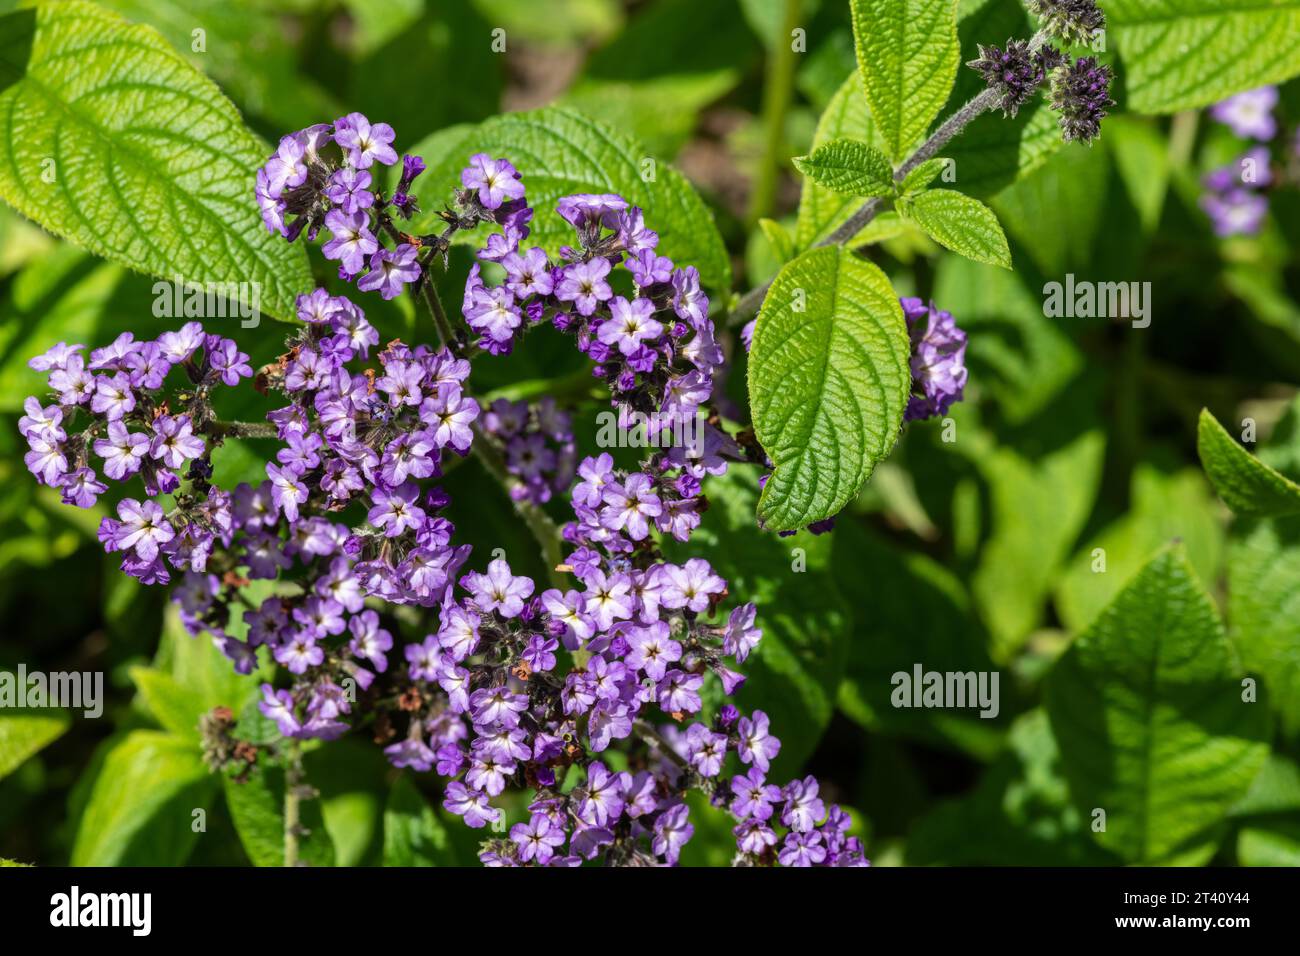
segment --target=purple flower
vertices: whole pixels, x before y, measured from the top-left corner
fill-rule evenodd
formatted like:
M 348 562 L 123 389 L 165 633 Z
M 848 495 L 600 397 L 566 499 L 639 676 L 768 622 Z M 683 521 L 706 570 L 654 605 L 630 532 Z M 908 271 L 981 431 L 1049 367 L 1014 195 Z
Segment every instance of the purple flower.
M 334 172 L 326 190 L 326 195 L 329 200 L 341 208 L 343 212 L 350 215 L 372 207 L 374 203 L 374 196 L 369 190 L 372 181 L 371 172 L 345 167 Z
M 325 219 L 325 225 L 333 236 L 321 249 L 327 259 L 340 261 L 342 269 L 350 275 L 355 275 L 365 269 L 368 258 L 378 250 L 378 242 L 370 231 L 368 218 L 362 212 L 347 213 L 337 209 L 329 211 Z
M 175 531 L 167 520 L 161 507 L 153 501 L 140 502 L 129 498 L 120 502 L 117 507 L 119 521 L 113 538 L 116 550 L 134 550 L 141 560 L 151 563 L 157 556 L 159 547 L 175 538 Z
M 266 471 L 271 483 L 271 496 L 275 505 L 291 523 L 298 520 L 299 506 L 308 500 L 308 490 L 298 474 L 290 468 L 268 463 Z
M 1108 66 L 1100 65 L 1095 57 L 1081 57 L 1068 66 L 1063 66 L 1053 71 L 1051 83 L 1051 107 L 1060 114 L 1059 122 L 1065 142 L 1079 141 L 1090 144 L 1099 134 L 1102 120 L 1107 114 L 1107 108 L 1115 104 L 1109 94 L 1112 71 Z
M 584 795 L 578 806 L 577 815 L 589 825 L 604 826 L 616 822 L 624 810 L 623 790 L 631 782 L 630 774 L 610 772 L 602 761 L 594 761 L 587 766 L 588 779 Z
M 470 165 L 461 172 L 461 182 L 466 189 L 477 190 L 479 203 L 487 210 L 496 210 L 507 200 L 523 199 L 525 189 L 514 166 L 504 159 L 495 159 L 482 152 L 470 157 Z
M 617 347 L 622 354 L 630 355 L 638 349 L 643 342 L 650 342 L 658 338 L 663 332 L 663 326 L 654 318 L 655 306 L 649 299 L 639 298 L 629 301 L 622 297 L 614 297 L 610 303 L 611 318 L 600 325 L 598 339 L 608 345 Z
M 647 626 L 630 630 L 625 634 L 629 649 L 625 659 L 629 666 L 643 671 L 647 677 L 657 682 L 663 679 L 670 664 L 677 662 L 682 657 L 682 645 L 671 638 L 669 625 L 661 620 Z
M 99 481 L 94 472 L 88 468 L 80 468 L 62 477 L 59 482 L 62 494 L 62 503 L 84 508 L 88 508 L 94 505 L 99 496 L 108 490 L 108 486 Z
M 533 593 L 534 583 L 530 578 L 513 575 L 507 562 L 502 559 L 496 559 L 489 563 L 487 574 L 475 573 L 466 576 L 465 585 L 473 595 L 476 603 L 483 611 L 495 611 L 505 618 L 517 617 L 523 609 L 525 600 Z
M 418 487 L 411 482 L 406 482 L 396 488 L 392 489 L 375 488 L 372 493 L 372 506 L 367 515 L 367 521 L 382 531 L 386 537 L 397 537 L 407 530 L 419 528 L 425 517 L 425 513 L 416 503 L 419 493 Z
M 688 728 L 686 736 L 686 753 L 688 762 L 702 777 L 709 778 L 716 776 L 720 771 L 727 752 L 727 736 L 713 732 L 705 724 L 695 723 Z
M 251 378 L 253 374 L 252 368 L 248 363 L 249 355 L 239 350 L 237 345 L 233 340 L 209 336 L 208 343 L 209 361 L 213 370 L 217 372 L 219 378 L 226 385 L 232 387 L 238 384 L 240 377 Z
M 676 864 L 682 848 L 693 836 L 694 830 L 688 819 L 689 811 L 685 804 L 676 804 L 661 814 L 655 822 L 652 849 L 654 853 L 665 858 L 670 865 Z
M 206 447 L 202 439 L 192 434 L 192 426 L 188 415 L 172 416 L 164 415 L 159 417 L 153 422 L 154 437 L 148 451 L 152 457 L 160 460 L 169 468 L 180 468 L 185 460 L 199 457 L 204 454 Z
M 1279 96 L 1276 86 L 1266 86 L 1237 94 L 1213 106 L 1209 113 L 1215 120 L 1228 126 L 1238 137 L 1266 142 L 1276 137 L 1278 126 L 1272 112 L 1278 104 Z
M 102 376 L 96 379 L 96 387 L 91 402 L 91 411 L 104 415 L 109 422 L 117 421 L 135 408 L 136 398 L 127 375 L 119 373 L 110 377 Z
M 731 812 L 741 818 L 751 818 L 764 821 L 770 818 L 773 812 L 773 806 L 781 797 L 780 787 L 766 783 L 764 772 L 757 767 L 751 767 L 745 774 L 733 777 L 731 781 L 731 789 L 733 796 Z
M 566 838 L 564 830 L 554 824 L 547 815 L 534 813 L 528 823 L 515 824 L 510 831 L 510 837 L 519 848 L 519 859 L 524 862 L 535 861 L 540 864 L 545 864 L 553 857 L 557 848 L 562 846 Z
M 805 777 L 802 781 L 795 780 L 786 785 L 783 794 L 786 802 L 783 808 L 781 819 L 782 823 L 797 833 L 805 833 L 811 831 L 825 815 L 825 806 L 818 794 L 819 787 L 815 778 L 810 775 Z
M 954 402 L 961 400 L 967 379 L 967 370 L 964 364 L 967 337 L 965 332 L 958 328 L 952 315 L 948 312 L 939 310 L 932 304 L 927 307 L 919 298 L 904 298 L 900 300 L 908 324 L 912 347 L 911 363 L 912 379 L 912 393 L 905 414 L 905 421 L 944 416 Z
M 451 812 L 464 818 L 466 825 L 472 828 L 481 828 L 487 823 L 499 819 L 501 814 L 499 809 L 490 806 L 487 795 L 481 792 L 471 790 L 459 781 L 453 781 L 447 785 L 444 797 L 443 806 Z
M 563 270 L 562 277 L 555 290 L 555 294 L 558 299 L 565 302 L 573 302 L 576 310 L 580 315 L 589 316 L 593 314 L 600 303 L 609 300 L 612 296 L 612 290 L 606 279 L 611 270 L 609 260 L 598 257 L 585 262 L 574 263 Z
M 602 522 L 611 530 L 617 531 L 624 530 L 633 541 L 644 540 L 649 534 L 648 519 L 657 517 L 663 512 L 660 498 L 655 494 L 652 480 L 645 474 L 637 473 L 632 475 L 621 485 L 615 482 L 609 484 L 604 491 L 604 499 L 607 503 L 602 512 Z
M 130 433 L 123 421 L 109 423 L 106 438 L 94 440 L 93 451 L 105 461 L 104 470 L 108 477 L 120 481 L 138 471 L 145 456 L 150 453 L 151 441 L 148 436 L 138 433 Z
M 750 652 L 758 645 L 762 632 L 755 624 L 757 609 L 753 603 L 747 603 L 736 608 L 730 613 L 723 641 L 723 652 L 733 656 L 738 663 L 743 663 Z
M 375 161 L 391 166 L 397 162 L 397 155 L 391 144 L 395 138 L 395 131 L 386 123 L 371 124 L 363 114 L 354 111 L 335 122 L 334 140 L 347 152 L 350 164 L 360 170 L 369 169 Z
M 751 718 L 741 717 L 737 726 L 739 738 L 737 749 L 742 763 L 751 764 L 765 774 L 769 769 L 771 760 L 775 758 L 780 749 L 780 741 L 769 734 L 769 718 L 762 710 L 755 710 Z
M 703 613 L 708 609 L 711 596 L 721 594 L 725 589 L 725 583 L 712 569 L 706 560 L 691 557 L 684 566 L 665 564 L 662 572 L 664 584 L 661 600 L 664 606 L 671 609 L 686 608 L 697 613 Z
M 1264 195 L 1245 189 L 1233 189 L 1223 194 L 1209 193 L 1202 196 L 1200 202 L 1202 208 L 1212 220 L 1214 231 L 1220 237 L 1239 235 L 1256 235 L 1261 229 L 1269 208 L 1267 199 Z
M 284 690 L 276 690 L 268 683 L 262 683 L 261 690 L 263 697 L 258 706 L 262 714 L 275 722 L 281 735 L 288 737 L 296 737 L 302 726 L 295 714 L 293 699 L 289 692 Z
M 357 282 L 358 288 L 364 291 L 379 291 L 384 300 L 390 300 L 400 295 L 405 285 L 418 281 L 421 275 L 421 267 L 417 259 L 417 250 L 412 244 L 403 243 L 391 251 L 380 249 L 371 256 L 369 263 L 370 271 Z
M 274 651 L 275 660 L 286 667 L 292 674 L 302 674 L 310 667 L 319 666 L 324 660 L 324 650 L 317 645 L 314 637 L 299 633 Z
M 521 300 L 531 295 L 547 296 L 553 291 L 554 283 L 546 253 L 542 248 L 533 247 L 523 254 L 512 252 L 501 258 L 501 264 L 506 273 L 506 288 Z
M 556 208 L 561 217 L 580 230 L 598 228 L 602 225 L 609 228 L 617 228 L 620 213 L 627 209 L 627 201 L 615 194 L 575 194 L 561 198 Z
M 788 834 L 777 857 L 783 866 L 802 867 L 809 867 L 826 860 L 827 852 L 820 833 L 815 831 L 806 833 L 794 832 Z
M 668 714 L 699 712 L 702 705 L 699 691 L 703 684 L 702 676 L 674 669 L 668 671 L 662 680 L 657 683 L 656 692 L 660 708 Z

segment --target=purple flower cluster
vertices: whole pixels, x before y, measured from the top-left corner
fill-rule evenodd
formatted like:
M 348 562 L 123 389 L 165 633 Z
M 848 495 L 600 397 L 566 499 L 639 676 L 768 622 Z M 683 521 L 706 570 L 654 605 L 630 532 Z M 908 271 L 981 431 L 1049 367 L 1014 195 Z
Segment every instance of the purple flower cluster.
M 1105 16 L 1094 0 L 1028 0 L 1029 11 L 1040 20 L 1042 29 L 1067 45 L 1086 45 L 1092 42 L 1097 32 L 1105 29 Z
M 467 284 L 465 316 L 488 353 L 509 351 L 525 318 L 570 332 L 612 390 L 621 428 L 645 427 L 657 440 L 690 423 L 689 442 L 659 441 L 634 472 L 618 468 L 607 453 L 577 464 L 571 418 L 547 398 L 534 405 L 498 400 L 483 410 L 468 390 L 469 362 L 456 350 L 391 342 L 380 351 L 378 333 L 355 303 L 319 289 L 298 299 L 299 325 L 279 359 L 256 373 L 258 390 L 285 399 L 262 423 L 221 423 L 212 411 L 210 391 L 254 376 L 244 353 L 194 324 L 145 344 L 125 335 L 84 362 L 79 347 L 59 346 L 32 362 L 50 375 L 53 403 L 29 399 L 21 424 L 32 472 L 84 507 L 105 489 L 86 461 L 91 448 L 114 480 L 141 472 L 148 498 L 125 500 L 99 532 L 107 550 L 125 552 L 124 570 L 152 584 L 169 580 L 166 562 L 185 573 L 173 596 L 192 635 L 207 632 L 242 674 L 272 660 L 281 673 L 261 686 L 260 710 L 286 738 L 336 738 L 364 719 L 393 765 L 448 778 L 443 804 L 475 828 L 503 818 L 493 801 L 509 789 L 529 791 L 528 818 L 483 845 L 482 860 L 493 865 L 573 865 L 598 857 L 615 864 L 674 864 L 694 832 L 686 797 L 695 789 L 736 819 L 737 864 L 867 865 L 846 813 L 825 803 L 812 776 L 777 786 L 766 778 L 781 747 L 761 709 L 745 714 L 720 698 L 742 689 L 740 666 L 761 641 L 754 604 L 727 607 L 727 584 L 702 557 L 669 562 L 658 547 L 660 535 L 687 541 L 706 507 L 701 483 L 746 456 L 705 409 L 721 359 L 697 272 L 660 257 L 640 211 L 614 195 L 566 197 L 558 207 L 578 236 L 554 263 L 540 247 L 522 248 L 532 213 L 512 164 L 479 153 L 464 172 L 450 228 L 496 223 Z M 392 129 L 355 115 L 286 137 L 256 183 L 268 225 L 290 238 L 329 228 L 326 256 L 341 260 L 345 277 L 398 274 L 363 237 L 394 232 L 383 208 L 413 209 L 407 187 L 424 164 L 407 156 L 401 187 L 389 201 L 371 189 L 370 167 L 395 162 Z M 467 570 L 471 547 L 454 543 L 446 493 L 436 485 L 450 456 L 466 456 L 476 439 L 500 453 L 518 508 L 536 508 L 566 491 L 573 513 L 562 534 L 571 551 L 545 590 L 497 555 L 481 570 Z M 211 451 L 229 436 L 274 441 L 264 481 L 226 491 L 212 485 Z M 414 607 L 395 615 L 398 604 L 430 609 L 438 626 L 421 641 L 402 644 Z M 607 277 L 619 266 L 631 274 L 632 297 L 615 296 Z M 186 370 L 186 388 L 166 397 L 160 391 L 173 364 Z M 373 286 L 387 296 L 415 280 L 399 277 Z M 79 407 L 91 423 L 70 436 L 68 425 Z M 446 234 L 411 244 L 445 250 Z M 430 262 L 412 259 L 419 280 Z
M 514 402 L 503 398 L 495 400 L 483 415 L 484 430 L 499 441 L 504 449 L 506 469 L 516 480 L 508 490 L 512 498 L 540 505 L 550 501 L 555 494 L 567 491 L 575 475 L 575 445 L 571 415 L 558 408 L 554 399 L 547 397 L 532 405 L 525 401 Z
M 998 92 L 997 105 L 1006 116 L 1015 117 L 1021 108 L 1040 87 L 1050 72 L 1063 64 L 1064 56 L 1049 44 L 1036 51 L 1032 51 L 1027 40 L 1009 40 L 1004 48 L 993 45 L 978 45 L 980 57 L 966 64 L 981 74 L 989 88 Z
M 168 514 L 154 501 L 123 498 L 117 506 L 117 518 L 104 518 L 98 535 L 107 552 L 123 552 L 122 570 L 148 583 L 169 581 L 168 565 L 177 570 L 202 570 L 215 542 L 229 532 L 230 500 L 219 492 L 209 493 L 210 449 L 202 436 L 212 427 L 211 393 L 222 385 L 233 386 L 254 373 L 234 341 L 205 333 L 198 322 L 148 341 L 138 341 L 127 331 L 111 344 L 83 355 L 84 346 L 61 343 L 28 362 L 32 369 L 48 373 L 49 399 L 28 398 L 18 425 L 29 447 L 24 462 L 40 483 L 59 489 L 65 503 L 88 509 L 109 489 L 100 476 L 122 483 L 139 474 L 147 498 L 175 493 L 188 481 L 194 491 L 177 497 L 177 507 Z M 184 372 L 183 386 L 168 377 L 176 366 Z
M 908 326 L 912 347 L 911 361 L 912 391 L 904 418 L 908 421 L 944 416 L 953 403 L 961 400 L 968 375 L 964 362 L 968 335 L 956 325 L 953 315 L 946 311 L 938 310 L 932 303 L 927 306 L 920 298 L 908 297 L 900 300 Z
M 333 125 L 319 124 L 282 137 L 276 152 L 256 174 L 256 196 L 267 228 L 292 242 L 301 234 L 314 241 L 322 227 L 331 235 L 321 250 L 328 259 L 339 261 L 339 277 L 349 281 L 359 276 L 358 287 L 364 291 L 378 291 L 386 300 L 398 296 L 406 284 L 418 282 L 424 267 L 418 259 L 418 245 L 392 228 L 392 212 L 407 220 L 419 209 L 409 187 L 426 167 L 420 157 L 403 156 L 401 177 L 392 197 L 378 189 L 379 167 L 397 164 L 398 156 L 391 144 L 396 137 L 392 127 L 384 123 L 373 124 L 362 114 L 353 112 L 335 121 Z M 401 240 L 390 250 L 380 241 L 383 234 Z
M 1216 235 L 1222 237 L 1259 234 L 1269 209 L 1267 190 L 1278 183 L 1271 165 L 1272 155 L 1268 145 L 1250 146 L 1233 164 L 1213 170 L 1202 179 L 1205 190 L 1199 204 L 1210 218 Z M 1278 137 L 1279 127 L 1273 112 L 1279 99 L 1276 87 L 1268 86 L 1235 95 L 1211 108 L 1210 115 L 1241 138 L 1266 144 Z
M 1091 143 L 1100 134 L 1101 124 L 1110 106 L 1114 105 L 1109 92 L 1113 74 L 1110 67 L 1100 64 L 1095 57 L 1081 57 L 1069 64 L 1058 67 L 1051 75 L 1051 107 L 1060 114 L 1059 124 L 1065 141 Z

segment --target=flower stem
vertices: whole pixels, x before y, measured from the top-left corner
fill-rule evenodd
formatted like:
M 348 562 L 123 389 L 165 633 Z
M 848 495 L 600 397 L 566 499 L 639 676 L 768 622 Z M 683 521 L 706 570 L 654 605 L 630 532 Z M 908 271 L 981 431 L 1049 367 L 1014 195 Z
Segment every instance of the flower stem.
M 894 173 L 895 182 L 900 182 L 920 164 L 932 158 L 971 122 L 996 104 L 997 92 L 987 88 L 945 120 L 935 131 Z M 882 196 L 869 199 L 851 216 L 826 238 L 816 243 L 816 247 L 844 244 L 853 238 L 883 210 L 886 201 Z M 771 280 L 743 295 L 731 313 L 729 324 L 741 324 L 757 312 L 771 283 Z
M 564 589 L 566 581 L 556 567 L 562 562 L 561 535 L 558 527 L 548 514 L 538 506 L 526 500 L 512 500 L 516 511 L 540 546 L 542 558 L 547 568 L 548 578 L 554 586 Z M 512 482 L 505 460 L 493 439 L 476 419 L 473 425 L 474 438 L 469 449 L 508 495 Z M 426 274 L 421 283 L 422 296 L 432 315 L 443 345 L 449 346 L 456 340 L 430 275 Z M 465 395 L 471 397 L 467 389 Z
M 206 423 L 203 427 L 203 432 L 214 437 L 227 438 L 278 438 L 277 426 L 270 422 L 227 422 L 214 420 Z
M 303 780 L 300 740 L 291 739 L 288 744 L 288 765 L 286 769 L 284 799 L 284 867 L 295 867 L 299 865 L 300 804 L 301 795 L 300 790 Z
M 785 139 L 785 125 L 793 88 L 795 53 L 790 38 L 799 23 L 801 0 L 784 0 L 784 12 L 781 30 L 771 51 L 763 93 L 763 119 L 765 130 L 765 142 L 750 199 L 749 220 L 751 225 L 761 218 L 770 214 L 773 206 L 780 169 L 780 156 Z

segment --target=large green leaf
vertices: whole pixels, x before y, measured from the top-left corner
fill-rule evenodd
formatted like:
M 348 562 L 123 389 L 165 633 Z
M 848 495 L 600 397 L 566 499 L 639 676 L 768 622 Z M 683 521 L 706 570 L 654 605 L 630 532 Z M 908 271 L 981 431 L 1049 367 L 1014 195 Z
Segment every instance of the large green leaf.
M 678 562 L 705 553 L 739 601 L 753 601 L 758 607 L 757 625 L 764 632 L 758 647 L 740 668 L 749 678 L 734 700 L 746 712 L 761 708 L 771 717 L 772 733 L 782 741 L 782 750 L 774 764 L 772 779 L 783 779 L 797 772 L 813 751 L 832 715 L 850 636 L 850 613 L 845 603 L 839 599 L 831 575 L 831 539 L 805 533 L 785 538 L 758 529 L 754 517 L 758 473 L 753 466 L 733 466 L 726 475 L 707 480 L 704 489 L 711 505 L 689 546 L 667 542 L 668 557 Z
M 993 638 L 992 652 L 995 661 L 1009 660 L 1041 622 L 1046 598 L 1062 561 L 1068 556 L 1093 507 L 1100 484 L 1105 440 L 1101 430 L 1087 413 L 1089 398 L 1085 380 L 1075 380 L 1072 415 L 1040 415 L 1021 435 L 997 445 L 990 434 L 966 424 L 958 412 L 956 449 L 972 460 L 989 486 L 992 532 L 984 547 L 972 581 L 972 592 Z
M 850 0 L 859 71 L 866 96 L 888 152 L 895 164 L 900 164 L 912 147 L 922 139 L 950 94 L 959 63 L 960 49 L 957 32 L 957 0 Z
M 417 180 L 416 193 L 425 212 L 413 222 L 416 230 L 437 228 L 435 212 L 444 206 L 453 190 L 461 187 L 459 175 L 473 153 L 482 152 L 509 159 L 519 171 L 535 213 L 529 242 L 543 246 L 552 253 L 575 240 L 574 229 L 555 212 L 556 201 L 569 194 L 615 192 L 645 211 L 646 223 L 660 234 L 659 252 L 681 266 L 696 266 L 704 285 L 721 291 L 730 287 L 730 262 L 710 212 L 689 182 L 675 169 L 647 154 L 641 144 L 573 110 L 555 107 L 497 117 L 469 130 L 463 137 L 439 136 L 429 142 L 437 152 L 418 144 L 412 151 L 424 156 L 431 168 Z M 464 241 L 474 241 L 475 236 L 467 233 Z
M 1048 676 L 1046 703 L 1076 805 L 1087 815 L 1100 808 L 1106 812 L 1106 829 L 1094 835 L 1100 844 L 1134 863 L 1159 863 L 1189 849 L 1217 842 L 1215 828 L 1232 804 L 1244 795 L 1267 757 L 1267 714 L 1263 703 L 1244 701 L 1237 660 L 1212 603 L 1179 548 L 1160 553 L 1073 644 Z
M 71 724 L 71 720 L 67 712 L 59 710 L 30 711 L 13 709 L 0 710 L 0 780 L 11 773 L 29 758 L 65 733 Z
M 1156 552 L 1176 539 L 1183 543 L 1189 560 L 1202 580 L 1216 581 L 1223 555 L 1225 534 L 1219 508 L 1200 472 L 1192 468 L 1170 472 L 1143 462 L 1133 473 L 1129 510 L 1084 541 L 1061 575 L 1055 589 L 1055 605 L 1065 626 L 1074 632 L 1083 629 L 1094 619 Z
M 184 862 L 200 834 L 194 830 L 194 810 L 210 811 L 210 798 L 217 784 L 204 767 L 196 741 L 157 731 L 135 730 L 112 744 L 93 783 L 86 808 L 81 817 L 71 857 L 72 866 L 178 865 Z
M 1300 485 L 1250 454 L 1230 435 L 1208 410 L 1202 409 L 1198 425 L 1198 452 L 1207 474 L 1221 498 L 1237 514 L 1243 516 L 1279 516 L 1300 513 Z
M 1300 73 L 1300 0 L 1108 0 L 1103 5 L 1108 21 L 1108 36 L 1122 59 L 1127 108 L 1136 113 L 1167 113 L 1206 106 L 1233 93 L 1283 81 Z
M 899 302 L 883 272 L 835 246 L 809 250 L 782 268 L 767 294 L 757 321 L 749 362 L 749 396 L 757 437 L 775 466 L 758 505 L 760 518 L 773 530 L 793 530 L 833 515 L 851 500 L 896 441 L 910 389 L 909 338 Z
M 969 596 L 959 578 L 928 556 L 892 547 L 855 520 L 841 519 L 834 532 L 833 572 L 841 593 L 862 610 L 855 614 L 843 680 L 839 693 L 839 706 L 850 718 L 872 730 L 903 734 L 930 742 L 953 742 L 987 756 L 998 747 L 1006 723 L 1005 712 L 981 719 L 978 706 L 968 710 L 894 707 L 891 697 L 896 689 L 891 677 L 899 671 L 910 675 L 918 662 L 927 670 L 986 673 L 996 670 L 987 651 L 987 637 L 974 615 Z M 1000 680 L 999 692 L 1005 696 L 1011 689 Z
M 402 775 L 395 781 L 390 790 L 383 817 L 383 864 L 387 866 L 410 867 L 453 866 L 458 864 L 454 846 L 446 828 L 434 810 L 416 788 L 408 775 Z
M 256 282 L 262 311 L 282 317 L 292 316 L 292 298 L 310 285 L 305 252 L 265 230 L 253 194 L 254 172 L 269 152 L 245 127 L 236 109 L 213 83 L 188 64 L 150 27 L 133 25 L 89 3 L 67 0 L 0 18 L 0 197 L 52 232 L 138 271 L 191 283 Z

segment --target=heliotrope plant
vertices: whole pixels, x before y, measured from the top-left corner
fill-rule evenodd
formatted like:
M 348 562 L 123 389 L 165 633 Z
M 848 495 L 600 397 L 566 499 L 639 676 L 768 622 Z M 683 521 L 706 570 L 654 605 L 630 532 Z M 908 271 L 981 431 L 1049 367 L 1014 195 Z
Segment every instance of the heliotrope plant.
M 292 800 L 302 788 L 301 742 L 368 731 L 394 766 L 443 778 L 444 806 L 474 829 L 495 825 L 479 856 L 488 865 L 675 864 L 694 830 L 686 797 L 693 790 L 734 817 L 735 865 L 866 865 L 846 812 L 823 801 L 816 778 L 769 781 L 781 734 L 762 710 L 742 711 L 743 664 L 761 641 L 762 610 L 735 594 L 703 555 L 669 561 L 663 541 L 689 542 L 707 512 L 707 482 L 739 461 L 775 467 L 753 432 L 725 422 L 713 388 L 727 365 L 697 268 L 664 257 L 646 212 L 615 193 L 562 196 L 554 210 L 574 231 L 557 253 L 528 242 L 534 211 L 510 157 L 471 154 L 434 234 L 405 231 L 419 210 L 412 186 L 427 166 L 419 156 L 397 154 L 392 127 L 355 113 L 287 135 L 256 175 L 254 191 L 266 228 L 289 242 L 321 240 L 321 252 L 361 294 L 415 295 L 432 315 L 437 344 L 381 341 L 358 301 L 319 288 L 297 298 L 298 323 L 277 360 L 255 372 L 236 344 L 193 323 L 144 342 L 127 332 L 96 350 L 61 343 L 29 363 L 48 375 L 49 395 L 28 398 L 20 424 L 31 472 L 73 506 L 91 507 L 113 482 L 140 482 L 144 495 L 123 498 L 98 533 L 125 573 L 151 585 L 171 583 L 186 629 L 210 636 L 240 674 L 265 673 L 259 709 L 284 739 L 268 750 L 240 740 L 228 713 L 203 721 L 207 759 L 242 779 L 256 760 L 287 760 Z M 1093 141 L 1109 104 L 1109 68 L 1050 46 L 1083 42 L 1105 23 L 1091 2 L 1033 2 L 1043 28 L 1032 38 L 979 49 L 986 89 L 898 165 L 871 156 L 854 180 L 873 198 L 829 239 L 842 244 L 874 217 L 888 193 L 921 222 L 926 163 L 975 116 L 995 108 L 1013 116 L 1044 87 L 1067 140 Z M 510 353 L 541 323 L 571 337 L 607 390 L 622 428 L 646 427 L 649 451 L 633 470 L 606 453 L 578 459 L 571 415 L 554 400 L 480 403 L 471 390 L 471 362 Z M 471 454 L 502 484 L 542 550 L 546 581 L 514 573 L 507 554 L 485 559 L 457 540 L 454 503 L 438 479 Z M 905 400 L 897 422 L 943 416 L 964 393 L 966 336 L 950 313 L 914 297 L 896 301 L 906 331 Z M 259 485 L 216 486 L 213 460 L 228 437 L 276 441 Z M 458 232 L 482 237 L 464 288 L 460 324 L 447 316 L 431 278 Z M 219 413 L 223 389 L 253 387 L 283 402 L 261 422 L 226 421 Z M 500 798 L 509 790 L 526 793 L 528 816 L 505 830 Z M 426 621 L 425 638 L 401 645 L 397 635 L 414 620 Z M 558 527 L 542 505 L 567 498 L 568 519 Z M 834 521 L 830 514 L 802 524 L 819 533 Z M 871 185 L 882 160 L 890 185 Z
M 29 399 L 21 423 L 33 475 L 86 508 L 113 482 L 141 478 L 144 496 L 125 498 L 99 528 L 105 550 L 122 555 L 122 570 L 149 584 L 180 578 L 174 597 L 192 634 L 207 632 L 241 674 L 273 660 L 278 677 L 263 684 L 260 708 L 287 741 L 331 739 L 367 724 L 394 765 L 446 778 L 444 805 L 476 829 L 502 817 L 493 801 L 509 788 L 529 791 L 528 817 L 482 847 L 489 864 L 674 863 L 694 830 L 684 798 L 693 788 L 735 817 L 736 864 L 866 865 L 846 813 L 825 805 L 812 776 L 778 785 L 766 777 L 781 744 L 766 715 L 725 703 L 705 711 L 706 681 L 732 696 L 746 679 L 736 670 L 762 639 L 756 606 L 729 600 L 726 583 L 703 557 L 670 563 L 658 547 L 660 535 L 686 542 L 702 519 L 705 481 L 750 456 L 707 408 L 722 358 L 696 271 L 659 255 L 642 211 L 615 194 L 566 196 L 557 208 L 576 233 L 557 259 L 526 243 L 531 215 L 520 176 L 505 158 L 472 156 L 440 236 L 408 236 L 395 223 L 414 208 L 406 189 L 424 163 L 408 155 L 393 195 L 374 189 L 376 165 L 396 164 L 390 128 L 354 114 L 286 136 L 256 179 L 266 226 L 289 240 L 329 233 L 322 250 L 359 289 L 390 297 L 408 286 L 432 305 L 442 344 L 380 343 L 359 304 L 319 289 L 298 299 L 298 325 L 279 359 L 256 374 L 234 343 L 191 323 L 148 342 L 127 334 L 93 352 L 62 343 L 30 363 L 49 374 L 51 397 Z M 570 417 L 552 402 L 480 404 L 469 392 L 470 353 L 502 354 L 540 321 L 571 334 L 621 408 L 655 413 L 656 429 L 706 416 L 698 445 L 657 449 L 634 471 L 619 470 L 607 453 L 575 463 Z M 566 493 L 573 515 L 553 544 L 568 546 L 549 588 L 515 572 L 503 557 L 475 566 L 468 546 L 456 544 L 450 499 L 437 482 L 449 462 L 472 452 L 503 480 L 535 530 L 548 530 L 538 504 Z M 454 231 L 494 223 L 464 290 L 465 329 L 452 329 L 428 277 Z M 213 486 L 213 458 L 231 436 L 278 440 L 261 485 Z M 254 385 L 284 402 L 261 423 L 226 422 L 217 415 L 220 389 Z M 257 753 L 239 745 L 229 720 L 204 723 L 209 758 L 244 770 Z M 391 609 L 402 604 L 428 609 L 429 634 L 399 647 Z M 255 579 L 286 584 L 260 603 L 247 598 Z M 608 279 L 613 268 L 629 272 L 634 293 L 616 296 Z

